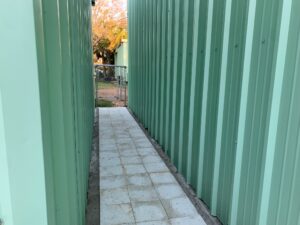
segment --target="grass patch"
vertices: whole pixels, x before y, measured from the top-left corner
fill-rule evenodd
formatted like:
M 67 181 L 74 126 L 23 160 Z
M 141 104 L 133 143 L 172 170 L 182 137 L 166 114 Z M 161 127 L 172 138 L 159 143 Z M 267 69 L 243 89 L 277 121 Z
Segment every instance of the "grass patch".
M 114 83 L 110 82 L 104 82 L 102 81 L 97 83 L 97 88 L 100 89 L 108 89 L 116 87 L 116 85 Z
M 106 100 L 100 99 L 102 100 L 98 99 L 96 101 L 96 107 L 113 107 L 114 106 L 112 102 L 108 100 Z

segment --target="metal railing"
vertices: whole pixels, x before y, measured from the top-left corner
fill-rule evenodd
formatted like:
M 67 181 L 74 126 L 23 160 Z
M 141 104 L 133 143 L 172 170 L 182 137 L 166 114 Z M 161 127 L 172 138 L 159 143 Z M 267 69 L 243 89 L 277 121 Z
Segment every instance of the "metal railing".
M 106 64 L 94 64 L 95 78 L 95 96 L 96 102 L 105 102 L 110 106 L 127 106 L 127 68 L 126 66 Z M 101 107 L 102 105 L 97 104 Z

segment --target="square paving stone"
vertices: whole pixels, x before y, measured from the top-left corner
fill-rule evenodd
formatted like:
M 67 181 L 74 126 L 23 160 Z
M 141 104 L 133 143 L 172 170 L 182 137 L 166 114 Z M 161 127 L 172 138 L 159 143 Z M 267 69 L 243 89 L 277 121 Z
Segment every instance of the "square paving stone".
M 187 197 L 180 197 L 182 198 L 178 198 L 167 200 L 162 200 L 162 203 L 166 211 L 169 218 L 173 218 L 190 216 L 194 216 L 198 215 L 198 212 L 196 210 L 194 206 L 191 202 Z
M 159 184 L 176 183 L 177 185 L 177 182 L 173 175 L 169 172 L 162 172 L 160 173 L 150 173 L 150 175 L 151 179 L 154 184 Z
M 100 159 L 100 167 L 111 167 L 119 165 L 121 165 L 121 161 L 119 157 L 116 157 L 114 158 Z
M 99 135 L 100 139 L 111 139 L 115 138 L 115 135 L 113 134 L 101 134 Z
M 117 135 L 117 138 L 116 143 L 121 145 L 124 144 L 133 144 L 133 140 L 129 137 L 125 137 L 126 136 L 128 136 L 128 135 L 126 132 L 125 134 L 119 135 Z M 121 136 L 125 136 L 124 137 L 123 137 Z
M 106 205 L 115 204 L 121 204 L 130 203 L 130 200 L 127 188 L 119 188 L 115 189 L 107 189 L 103 190 L 100 192 L 101 204 L 108 204 Z
M 178 218 L 172 219 L 170 220 L 170 224 L 173 225 L 206 225 L 206 224 L 200 215 L 194 217 L 190 217 Z
M 167 221 L 151 221 L 149 222 L 144 222 L 138 223 L 135 225 L 169 225 L 171 224 Z
M 132 203 L 135 219 L 136 217 L 136 222 L 154 221 L 159 220 L 163 220 L 167 219 L 167 216 L 163 207 L 160 201 L 154 201 L 152 202 L 134 202 Z
M 175 184 L 165 184 L 163 185 L 159 185 L 155 187 L 161 199 L 171 199 L 185 196 L 185 194 L 179 185 Z
M 105 151 L 100 153 L 100 161 L 101 163 L 102 159 L 107 160 L 105 159 L 115 158 L 119 157 L 119 154 L 117 150 L 113 150 L 115 151 Z
M 115 225 L 135 223 L 134 218 L 131 206 L 130 204 L 118 204 L 116 205 L 101 205 L 101 210 L 100 208 L 101 214 L 101 225 Z
M 139 129 L 138 131 L 135 131 L 140 133 L 143 135 L 139 137 L 138 137 L 133 140 L 136 142 L 149 142 L 149 140 L 145 135 L 142 130 Z
M 144 163 L 153 163 L 162 162 L 162 160 L 159 155 L 145 155 L 147 156 L 143 156 L 142 159 Z
M 132 143 L 124 143 L 120 144 L 117 144 L 118 149 L 121 150 L 127 150 L 134 149 L 136 146 Z
M 123 169 L 121 165 L 115 165 L 117 166 L 101 167 L 100 168 L 100 177 L 114 176 L 123 175 Z
M 125 164 L 140 164 L 142 163 L 142 159 L 138 156 L 122 156 L 121 159 L 122 163 Z
M 140 129 L 139 127 L 137 131 L 136 129 L 131 131 L 130 130 L 130 134 L 133 138 L 137 138 L 142 137 L 142 139 L 145 135 Z
M 130 135 L 128 134 L 118 134 L 114 136 L 118 139 L 120 139 L 120 141 L 117 140 L 117 143 L 122 143 L 123 141 L 123 139 L 131 139 Z M 133 144 L 133 143 L 132 139 L 130 142 L 126 142 L 129 143 Z
M 149 148 L 154 146 L 149 142 L 151 141 L 148 140 L 145 140 L 141 141 L 135 141 L 135 143 L 136 147 L 141 148 Z
M 128 191 L 130 199 L 132 202 L 136 202 L 151 201 L 158 200 L 158 196 L 155 189 L 151 186 L 145 187 L 147 186 L 131 186 L 133 187 L 128 187 Z
M 109 145 L 100 145 L 100 151 L 101 153 L 99 154 L 102 154 L 102 152 L 117 152 L 118 150 L 117 145 L 115 144 L 111 144 Z
M 124 165 L 125 171 L 126 174 L 129 175 L 139 174 L 146 173 L 146 171 L 143 165 L 141 164 L 135 164 L 131 165 Z
M 138 174 L 136 175 L 128 176 L 128 185 L 137 186 L 148 186 L 152 185 L 150 178 L 144 174 Z
M 137 148 L 138 153 L 142 156 L 157 155 L 158 155 L 156 151 L 153 147 L 149 148 Z
M 138 156 L 138 152 L 134 149 L 128 149 L 126 150 L 119 150 L 121 156 L 123 157 Z
M 105 177 L 101 178 L 100 183 L 100 189 L 110 189 L 123 187 L 127 185 L 127 184 L 126 180 L 124 176 L 111 176 L 109 177 Z
M 100 145 L 109 145 L 116 144 L 115 139 L 111 138 L 113 139 L 101 139 L 100 141 Z
M 147 172 L 151 173 L 160 172 L 168 172 L 169 170 L 163 162 L 160 162 L 156 163 L 145 163 L 144 165 L 147 171 Z

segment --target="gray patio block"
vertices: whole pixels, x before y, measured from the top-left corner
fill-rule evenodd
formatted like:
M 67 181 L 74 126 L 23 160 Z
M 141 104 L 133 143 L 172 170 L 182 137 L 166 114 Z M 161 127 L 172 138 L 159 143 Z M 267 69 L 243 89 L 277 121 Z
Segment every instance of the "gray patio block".
M 115 189 L 107 189 L 103 190 L 100 192 L 100 196 L 102 204 L 108 204 L 106 205 L 115 204 L 121 204 L 130 203 L 130 199 L 128 193 L 127 188 L 119 188 Z
M 160 201 L 153 201 L 151 202 L 134 202 L 132 203 L 134 215 L 136 220 L 136 222 L 141 222 L 157 220 L 163 220 L 167 219 L 167 216 L 163 207 Z
M 152 184 L 150 178 L 145 174 L 138 174 L 136 175 L 128 176 L 128 185 L 131 186 L 150 186 Z
M 144 164 L 133 164 L 131 165 L 124 165 L 125 171 L 126 174 L 128 175 L 132 175 L 137 174 L 146 173 L 146 171 L 143 165 Z
M 171 199 L 180 197 L 185 196 L 185 194 L 182 190 L 180 186 L 177 184 L 165 184 L 156 186 L 155 187 L 161 199 Z
M 116 165 L 116 166 L 100 167 L 100 177 L 114 176 L 123 175 L 124 171 L 123 172 L 123 167 L 120 165 Z
M 194 217 L 190 217 L 178 218 L 172 219 L 170 220 L 170 224 L 173 225 L 206 225 L 206 224 L 200 215 Z
M 194 206 L 187 197 L 180 197 L 182 198 L 178 198 L 166 200 L 162 200 L 162 203 L 166 211 L 169 218 L 174 218 L 190 216 L 194 216 L 198 215 L 198 214 Z
M 122 164 L 126 165 L 127 164 L 140 164 L 142 163 L 142 159 L 138 156 L 121 156 L 121 158 Z
M 168 172 L 169 170 L 163 162 L 160 162 L 156 163 L 145 163 L 144 165 L 147 171 L 147 172 L 151 173 L 160 172 Z
M 156 192 L 156 191 L 153 186 L 130 186 L 132 187 L 128 187 L 129 196 L 131 201 L 133 202 L 137 202 L 150 201 L 158 200 L 158 196 Z
M 173 175 L 169 172 L 161 172 L 159 173 L 150 173 L 150 175 L 151 179 L 154 184 L 162 184 L 173 183 L 177 183 L 177 182 Z
M 109 177 L 104 177 L 100 179 L 100 190 L 103 189 L 111 189 L 116 188 L 125 187 L 127 184 L 126 180 L 124 176 L 111 176 Z
M 135 222 L 131 206 L 130 204 L 118 204 L 116 205 L 102 205 L 100 210 L 101 212 L 101 223 L 99 224 L 104 225 L 117 225 L 129 223 L 133 223 Z

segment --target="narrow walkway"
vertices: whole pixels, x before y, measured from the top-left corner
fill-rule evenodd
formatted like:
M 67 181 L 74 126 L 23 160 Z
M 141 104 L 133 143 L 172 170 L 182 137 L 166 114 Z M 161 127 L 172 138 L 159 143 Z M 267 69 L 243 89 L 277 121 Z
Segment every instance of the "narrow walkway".
M 205 223 L 177 182 L 150 142 L 126 108 L 100 108 L 100 203 L 101 201 L 100 209 L 101 225 L 205 225 Z

